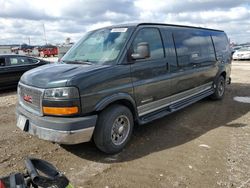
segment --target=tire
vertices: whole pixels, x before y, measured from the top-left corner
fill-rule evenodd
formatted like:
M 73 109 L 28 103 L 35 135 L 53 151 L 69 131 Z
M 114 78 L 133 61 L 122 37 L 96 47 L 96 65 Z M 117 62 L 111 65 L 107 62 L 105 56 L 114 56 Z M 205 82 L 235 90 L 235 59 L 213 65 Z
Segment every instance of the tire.
M 215 91 L 211 96 L 212 99 L 215 100 L 221 100 L 224 96 L 225 91 L 226 87 L 226 82 L 224 77 L 222 76 L 218 76 L 220 77 L 216 80 L 215 85 Z
M 120 152 L 125 146 L 130 139 L 134 125 L 133 116 L 131 112 L 127 107 L 120 105 L 113 105 L 102 111 L 98 118 L 97 124 L 95 128 L 94 135 L 94 141 L 97 147 L 102 151 L 108 154 L 114 154 Z

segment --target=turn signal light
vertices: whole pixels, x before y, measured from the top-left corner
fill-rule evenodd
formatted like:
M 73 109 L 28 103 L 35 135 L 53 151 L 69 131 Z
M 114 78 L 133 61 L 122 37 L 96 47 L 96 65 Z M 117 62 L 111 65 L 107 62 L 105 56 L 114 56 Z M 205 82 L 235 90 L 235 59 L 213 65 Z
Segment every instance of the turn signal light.
M 43 107 L 43 110 L 44 114 L 53 115 L 68 115 L 77 114 L 79 111 L 78 107 Z

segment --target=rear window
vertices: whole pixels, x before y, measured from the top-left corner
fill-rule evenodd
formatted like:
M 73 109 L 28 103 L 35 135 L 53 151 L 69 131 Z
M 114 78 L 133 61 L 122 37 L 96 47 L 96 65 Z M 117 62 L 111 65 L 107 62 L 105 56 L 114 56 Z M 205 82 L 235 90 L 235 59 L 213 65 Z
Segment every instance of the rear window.
M 227 36 L 226 37 L 225 33 L 219 32 L 221 33 L 214 33 L 212 37 L 214 44 L 217 58 L 220 60 L 225 58 L 226 57 L 230 56 L 231 52 L 229 42 Z
M 244 47 L 239 49 L 237 50 L 239 51 L 250 51 L 250 47 Z

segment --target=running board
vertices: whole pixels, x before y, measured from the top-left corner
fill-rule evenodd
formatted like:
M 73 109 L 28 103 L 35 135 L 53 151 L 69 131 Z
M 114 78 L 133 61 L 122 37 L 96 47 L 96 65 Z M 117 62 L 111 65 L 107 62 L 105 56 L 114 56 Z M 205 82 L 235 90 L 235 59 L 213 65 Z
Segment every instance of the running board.
M 139 124 L 145 124 L 152 121 L 163 117 L 174 112 L 179 110 L 196 102 L 208 96 L 209 96 L 214 93 L 214 89 L 212 88 L 207 90 L 190 97 L 182 100 L 175 103 L 173 103 L 168 106 L 154 112 L 152 112 L 139 118 Z

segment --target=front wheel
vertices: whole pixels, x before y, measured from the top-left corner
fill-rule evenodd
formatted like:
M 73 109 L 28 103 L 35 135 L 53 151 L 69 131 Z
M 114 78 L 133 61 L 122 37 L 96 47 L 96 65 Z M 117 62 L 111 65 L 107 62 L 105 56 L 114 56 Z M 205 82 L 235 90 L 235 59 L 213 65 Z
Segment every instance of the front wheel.
M 226 82 L 224 77 L 222 76 L 220 76 L 215 83 L 215 91 L 211 96 L 212 99 L 217 100 L 221 100 L 223 97 L 225 92 Z
M 102 151 L 106 153 L 112 154 L 120 152 L 125 146 L 129 140 L 131 136 L 134 124 L 132 112 L 125 106 L 119 105 L 112 105 L 103 111 L 99 116 L 97 124 L 94 133 L 94 141 L 97 147 Z

